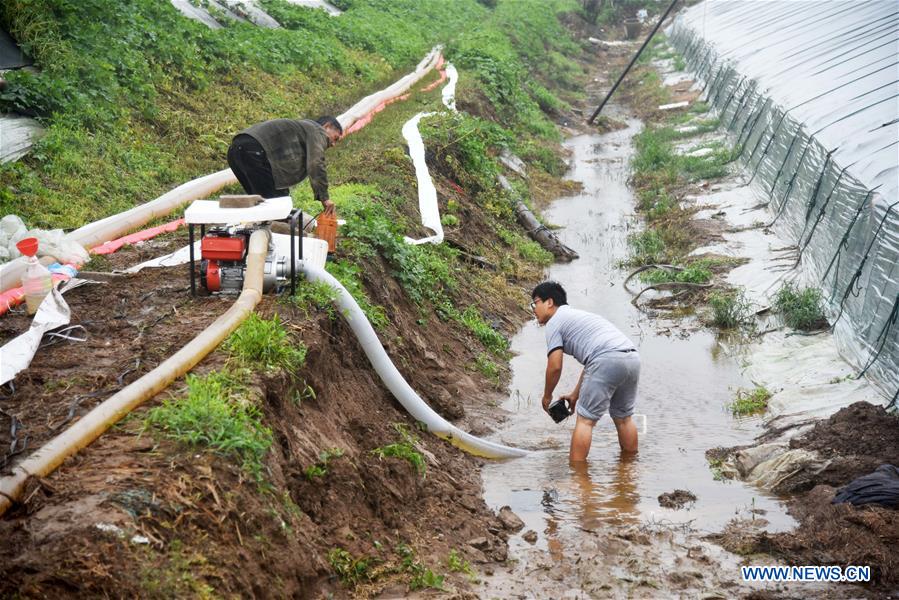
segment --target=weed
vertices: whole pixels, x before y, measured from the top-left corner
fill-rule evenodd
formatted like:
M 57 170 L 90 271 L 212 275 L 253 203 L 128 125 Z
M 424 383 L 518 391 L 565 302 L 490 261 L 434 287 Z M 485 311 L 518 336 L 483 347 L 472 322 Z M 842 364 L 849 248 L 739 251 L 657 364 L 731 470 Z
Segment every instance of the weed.
M 302 343 L 292 343 L 276 314 L 272 319 L 264 319 L 254 312 L 226 341 L 224 347 L 233 356 L 247 366 L 258 366 L 268 370 L 281 369 L 294 376 L 305 362 L 306 348 Z
M 313 387 L 304 380 L 302 387 L 298 387 L 294 389 L 291 398 L 293 404 L 297 406 L 301 405 L 303 401 L 310 400 L 315 400 L 317 396 Z
M 629 244 L 632 250 L 632 255 L 629 263 L 634 266 L 663 263 L 667 256 L 667 252 L 666 245 L 659 232 L 654 229 L 647 229 L 642 232 L 630 235 L 628 239 Z
M 739 389 L 736 394 L 735 400 L 727 406 L 735 416 L 740 416 L 750 415 L 766 410 L 768 405 L 768 401 L 773 394 L 764 387 L 757 387 L 750 391 Z
M 410 574 L 409 586 L 411 590 L 415 590 L 428 588 L 439 590 L 443 590 L 443 584 L 445 579 L 445 575 L 439 575 L 435 573 L 418 560 L 413 549 L 404 544 L 399 544 L 396 548 L 402 560 L 400 568 L 403 571 Z
M 363 581 L 370 581 L 372 578 L 371 568 L 377 560 L 376 558 L 361 556 L 357 558 L 343 548 L 337 547 L 331 550 L 328 555 L 328 559 L 332 568 L 343 584 L 352 587 Z
M 482 352 L 475 358 L 474 368 L 483 375 L 495 383 L 499 383 L 500 368 L 498 364 L 492 360 L 488 354 Z
M 808 331 L 827 327 L 827 321 L 823 312 L 821 291 L 816 288 L 810 288 L 798 289 L 788 282 L 783 285 L 776 295 L 774 301 L 774 307 L 782 314 L 785 324 L 790 328 Z
M 548 266 L 553 263 L 554 258 L 553 254 L 543 248 L 540 244 L 533 240 L 528 239 L 519 233 L 501 226 L 496 229 L 497 236 L 505 243 L 514 248 L 518 253 L 520 257 L 527 261 L 540 266 Z
M 377 330 L 384 330 L 390 322 L 384 307 L 372 304 L 362 285 L 360 267 L 346 260 L 340 260 L 326 263 L 326 270 L 337 279 L 349 291 L 368 319 Z
M 417 442 L 417 437 L 409 431 L 406 425 L 399 423 L 394 423 L 394 428 L 401 438 L 399 442 L 376 448 L 370 451 L 371 453 L 381 459 L 388 457 L 395 457 L 408 461 L 420 474 L 424 475 L 427 467 L 423 455 L 414 449 Z
M 262 412 L 247 399 L 246 387 L 233 374 L 225 372 L 214 372 L 202 377 L 189 374 L 186 378 L 188 392 L 186 397 L 178 399 L 168 399 L 161 406 L 151 409 L 147 414 L 145 424 L 157 427 L 168 437 L 187 444 L 207 446 L 216 453 L 241 459 L 244 470 L 261 482 L 263 468 L 262 461 L 273 441 L 272 431 L 262 423 Z
M 308 312 L 310 307 L 323 311 L 327 314 L 330 320 L 335 320 L 337 317 L 337 313 L 334 307 L 334 302 L 338 299 L 339 295 L 338 291 L 331 286 L 323 282 L 315 282 L 303 280 L 298 284 L 295 295 L 290 298 L 291 303 Z
M 641 280 L 649 284 L 656 284 L 666 282 L 692 283 L 703 284 L 709 282 L 712 277 L 712 273 L 707 262 L 703 261 L 695 261 L 681 270 L 677 271 L 672 271 L 664 269 L 651 269 L 640 274 Z
M 709 297 L 709 303 L 713 311 L 712 320 L 713 324 L 723 329 L 732 329 L 747 326 L 752 323 L 752 314 L 750 305 L 743 292 L 714 292 Z
M 447 560 L 447 566 L 451 572 L 458 572 L 466 574 L 471 582 L 477 582 L 478 580 L 477 574 L 469 562 L 463 558 L 457 550 L 452 549 L 449 554 Z
M 306 478 L 311 481 L 317 478 L 320 478 L 327 474 L 329 464 L 332 459 L 344 456 L 344 451 L 339 448 L 331 448 L 320 452 L 316 463 L 307 467 L 304 471 Z
M 459 222 L 460 222 L 459 218 L 455 215 L 451 214 L 444 214 L 441 218 L 441 224 L 446 227 L 453 227 L 458 226 Z
M 460 322 L 464 324 L 481 342 L 489 351 L 498 356 L 506 356 L 510 343 L 508 339 L 484 320 L 479 311 L 473 306 L 469 306 L 463 311 L 459 317 Z

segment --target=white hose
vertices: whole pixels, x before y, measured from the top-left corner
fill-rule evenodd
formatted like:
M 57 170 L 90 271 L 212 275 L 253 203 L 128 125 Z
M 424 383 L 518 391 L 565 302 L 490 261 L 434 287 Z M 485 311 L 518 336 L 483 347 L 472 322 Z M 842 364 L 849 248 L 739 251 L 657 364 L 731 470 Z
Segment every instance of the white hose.
M 514 458 L 524 456 L 529 453 L 524 450 L 481 439 L 459 429 L 447 421 L 426 404 L 406 381 L 388 356 L 366 316 L 350 293 L 331 275 L 321 268 L 303 264 L 300 269 L 310 281 L 323 283 L 336 289 L 338 293 L 337 304 L 357 338 L 371 364 L 383 382 L 404 408 L 417 420 L 425 424 L 428 430 L 458 447 L 472 454 L 488 458 Z

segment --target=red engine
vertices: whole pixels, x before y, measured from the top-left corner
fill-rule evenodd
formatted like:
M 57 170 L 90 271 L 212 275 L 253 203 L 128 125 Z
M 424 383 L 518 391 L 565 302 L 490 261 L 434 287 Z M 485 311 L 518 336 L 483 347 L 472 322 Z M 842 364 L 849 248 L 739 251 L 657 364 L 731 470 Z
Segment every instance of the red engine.
M 214 229 L 201 239 L 200 247 L 202 259 L 200 269 L 202 285 L 211 292 L 229 292 L 238 293 L 242 287 L 245 268 L 245 261 L 249 232 L 245 230 L 239 230 L 232 232 L 225 229 Z

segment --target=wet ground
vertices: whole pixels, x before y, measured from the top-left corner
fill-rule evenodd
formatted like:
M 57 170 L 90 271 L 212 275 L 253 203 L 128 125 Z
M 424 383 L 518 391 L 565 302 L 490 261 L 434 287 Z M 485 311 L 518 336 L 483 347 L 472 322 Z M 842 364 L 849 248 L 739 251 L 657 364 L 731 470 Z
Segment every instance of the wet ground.
M 716 581 L 712 574 L 684 583 L 678 573 L 689 572 L 688 562 L 699 557 L 699 564 L 733 559 L 701 543 L 688 552 L 696 534 L 717 531 L 735 517 L 764 516 L 769 532 L 790 529 L 795 523 L 777 500 L 744 483 L 716 480 L 704 455 L 707 448 L 750 443 L 762 430 L 759 418 L 736 420 L 725 408 L 739 387 L 752 387 L 740 373 L 740 365 L 725 353 L 713 333 L 690 321 L 675 323 L 648 317 L 630 304 L 631 296 L 621 285 L 627 271 L 617 266 L 628 255 L 627 236 L 639 226 L 633 214 L 633 197 L 626 184 L 632 137 L 642 125 L 628 118 L 628 128 L 602 135 L 580 135 L 567 141 L 573 163 L 569 177 L 584 183 L 583 193 L 557 201 L 543 214 L 548 221 L 561 227 L 559 237 L 582 257 L 571 264 L 552 266 L 547 275 L 567 288 L 570 305 L 605 315 L 638 345 L 643 363 L 636 420 L 641 433 L 639 456 L 622 462 L 613 426 L 606 416 L 597 426 L 588 468 L 578 471 L 568 466 L 567 453 L 573 420 L 556 425 L 540 409 L 545 363 L 544 331 L 532 320 L 513 339 L 511 395 L 503 405 L 512 415 L 498 436 L 502 441 L 537 450 L 532 456 L 509 463 L 488 464 L 483 470 L 485 498 L 491 508 L 509 505 L 537 535 L 533 545 L 522 537 L 510 539 L 510 557 L 521 561 L 511 569 L 511 579 L 521 582 L 512 595 L 576 595 L 581 591 L 627 595 L 643 584 L 647 589 L 714 589 L 740 579 L 736 567 Z M 577 565 L 589 556 L 605 556 L 609 574 L 619 581 L 591 582 Z M 680 509 L 662 508 L 657 496 L 678 489 L 689 491 L 698 498 Z M 567 356 L 557 395 L 571 390 L 579 374 L 579 364 Z M 650 536 L 649 545 L 625 538 L 626 549 L 600 548 L 626 531 Z M 487 593 L 509 592 L 510 581 L 501 576 L 488 579 Z M 551 577 L 521 576 L 545 568 Z M 533 587 L 535 578 L 550 586 L 540 591 Z M 627 557 L 641 556 L 629 568 Z M 652 538 L 661 534 L 669 543 Z

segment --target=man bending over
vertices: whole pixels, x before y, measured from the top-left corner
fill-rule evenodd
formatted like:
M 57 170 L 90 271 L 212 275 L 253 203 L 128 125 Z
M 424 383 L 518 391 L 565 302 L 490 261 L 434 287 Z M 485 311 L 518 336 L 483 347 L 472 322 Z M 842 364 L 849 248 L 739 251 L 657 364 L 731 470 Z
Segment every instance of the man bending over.
M 563 354 L 570 354 L 584 366 L 575 389 L 560 398 L 568 401 L 572 413 L 576 413 L 576 423 L 572 437 L 569 456 L 571 462 L 585 462 L 590 449 L 594 426 L 607 410 L 616 427 L 622 453 L 635 453 L 638 448 L 638 434 L 633 418 L 640 367 L 639 355 L 633 343 L 617 328 L 601 316 L 572 308 L 567 303 L 567 294 L 560 284 L 547 280 L 533 289 L 531 306 L 539 323 L 546 326 L 546 338 L 548 353 L 545 384 L 541 406 L 547 411 L 562 371 Z

